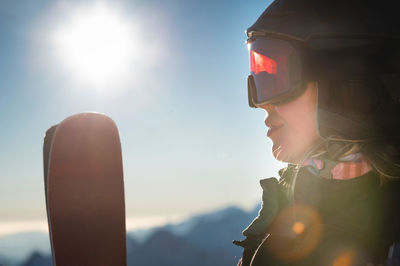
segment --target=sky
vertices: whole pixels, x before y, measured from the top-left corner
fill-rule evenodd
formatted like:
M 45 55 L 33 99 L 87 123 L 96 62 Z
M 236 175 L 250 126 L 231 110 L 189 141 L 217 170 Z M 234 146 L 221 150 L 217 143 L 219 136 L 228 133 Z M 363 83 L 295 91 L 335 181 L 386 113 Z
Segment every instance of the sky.
M 104 113 L 115 121 L 119 129 L 123 155 L 126 211 L 128 230 L 176 220 L 189 215 L 235 205 L 245 208 L 253 208 L 261 199 L 260 179 L 277 175 L 277 170 L 285 165 L 274 160 L 271 154 L 271 143 L 266 136 L 267 129 L 264 124 L 265 111 L 248 108 L 247 101 L 248 54 L 245 31 L 271 2 L 255 0 L 248 1 L 176 0 L 89 1 L 43 0 L 32 1 L 1 0 L 0 5 L 0 174 L 0 236 L 21 231 L 47 230 L 43 176 L 42 153 L 43 138 L 46 130 L 71 115 L 90 111 Z

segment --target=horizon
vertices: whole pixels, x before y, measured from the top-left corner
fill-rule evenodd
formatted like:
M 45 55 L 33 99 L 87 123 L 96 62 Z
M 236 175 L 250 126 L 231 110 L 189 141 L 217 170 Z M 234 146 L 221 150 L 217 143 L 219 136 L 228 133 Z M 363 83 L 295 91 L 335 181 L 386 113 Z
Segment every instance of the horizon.
M 228 205 L 213 209 L 198 211 L 191 213 L 157 216 L 150 216 L 126 217 L 126 232 L 129 233 L 139 230 L 143 230 L 170 225 L 176 225 L 197 216 L 206 215 L 212 213 L 216 213 L 231 208 L 237 208 L 242 210 L 245 212 L 250 212 L 260 205 L 256 203 L 251 206 L 247 206 Z M 49 234 L 47 220 L 41 220 L 12 221 L 4 222 L 0 222 L 0 239 L 6 237 L 22 234 L 39 233 Z

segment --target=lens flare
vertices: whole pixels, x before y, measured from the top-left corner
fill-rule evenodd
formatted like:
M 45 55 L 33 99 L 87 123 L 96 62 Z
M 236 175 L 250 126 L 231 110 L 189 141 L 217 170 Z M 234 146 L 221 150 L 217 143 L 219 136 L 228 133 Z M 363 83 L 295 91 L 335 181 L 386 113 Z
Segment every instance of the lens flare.
M 348 251 L 341 254 L 337 257 L 335 259 L 333 262 L 333 266 L 349 266 L 353 265 L 354 260 L 355 256 L 355 253 L 352 251 Z
M 304 223 L 300 222 L 296 222 L 292 227 L 292 229 L 295 233 L 299 235 L 303 233 L 305 229 L 305 227 Z
M 270 230 L 271 234 L 269 238 L 269 244 L 267 247 L 270 254 L 281 261 L 288 262 L 298 261 L 306 257 L 313 252 L 320 242 L 321 236 L 323 229 L 321 223 L 322 219 L 317 210 L 310 206 L 302 204 L 292 204 L 280 212 L 271 226 Z

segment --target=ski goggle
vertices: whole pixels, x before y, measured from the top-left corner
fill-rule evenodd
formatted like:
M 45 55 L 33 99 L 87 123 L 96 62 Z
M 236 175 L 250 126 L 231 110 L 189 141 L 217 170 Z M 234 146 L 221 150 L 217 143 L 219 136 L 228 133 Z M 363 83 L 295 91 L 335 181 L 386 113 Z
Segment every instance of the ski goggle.
M 248 94 L 250 107 L 257 107 L 257 105 L 270 104 L 282 104 L 291 100 L 300 95 L 304 86 L 302 86 L 302 65 L 300 49 L 296 49 L 290 42 L 283 40 L 264 37 L 252 38 L 247 41 L 250 55 L 250 74 L 248 77 Z

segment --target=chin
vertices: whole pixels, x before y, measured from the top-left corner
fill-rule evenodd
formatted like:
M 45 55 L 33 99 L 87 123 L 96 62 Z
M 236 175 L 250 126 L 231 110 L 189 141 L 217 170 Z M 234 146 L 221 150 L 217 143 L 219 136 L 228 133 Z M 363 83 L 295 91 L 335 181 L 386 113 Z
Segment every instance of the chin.
M 302 158 L 301 156 L 296 156 L 296 153 L 292 152 L 294 151 L 290 152 L 287 148 L 286 150 L 285 147 L 280 146 L 279 145 L 277 149 L 273 144 L 272 153 L 273 155 L 276 160 L 283 162 L 289 163 L 296 164 L 300 162 Z

